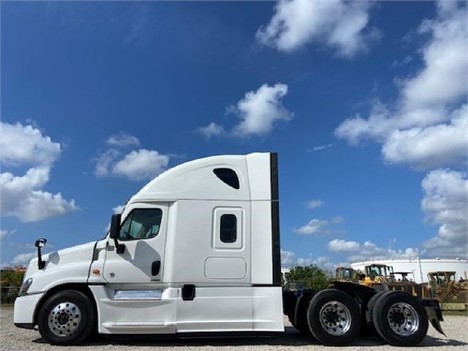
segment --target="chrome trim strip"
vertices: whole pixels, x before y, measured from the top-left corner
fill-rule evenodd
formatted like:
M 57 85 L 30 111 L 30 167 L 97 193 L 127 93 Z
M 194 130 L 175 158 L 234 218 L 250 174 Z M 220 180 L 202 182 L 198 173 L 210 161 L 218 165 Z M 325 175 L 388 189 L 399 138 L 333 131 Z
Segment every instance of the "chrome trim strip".
M 146 327 L 150 328 L 159 327 L 164 327 L 166 324 L 163 322 L 115 322 L 110 324 L 110 327 Z
M 162 300 L 162 289 L 156 289 L 154 290 L 116 290 L 114 293 L 114 300 Z

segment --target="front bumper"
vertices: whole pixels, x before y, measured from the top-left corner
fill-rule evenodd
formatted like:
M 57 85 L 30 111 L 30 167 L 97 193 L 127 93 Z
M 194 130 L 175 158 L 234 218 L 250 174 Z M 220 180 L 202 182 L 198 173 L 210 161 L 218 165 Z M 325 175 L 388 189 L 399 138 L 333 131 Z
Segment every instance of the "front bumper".
M 15 326 L 22 328 L 26 328 L 30 329 L 34 327 L 36 323 L 35 322 L 34 317 L 37 306 L 39 302 L 45 293 L 36 293 L 38 294 L 27 295 L 19 297 L 15 300 L 14 309 L 14 322 Z

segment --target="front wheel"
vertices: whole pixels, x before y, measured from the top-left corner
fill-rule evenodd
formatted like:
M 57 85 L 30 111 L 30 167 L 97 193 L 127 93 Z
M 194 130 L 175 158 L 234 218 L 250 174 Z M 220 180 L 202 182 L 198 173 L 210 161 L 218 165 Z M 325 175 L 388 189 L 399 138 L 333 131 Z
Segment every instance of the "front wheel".
M 348 345 L 356 339 L 360 331 L 361 321 L 360 309 L 357 302 L 347 294 L 341 291 L 333 289 L 329 289 L 318 292 L 313 298 L 310 303 L 307 314 L 309 328 L 314 337 L 323 344 L 329 346 L 341 346 Z
M 428 322 L 426 310 L 419 301 L 411 295 L 407 293 L 394 291 L 385 292 L 376 302 L 372 314 L 374 326 L 381 337 L 391 345 L 398 346 L 413 346 L 419 344 L 426 335 L 428 328 Z
M 80 291 L 70 290 L 66 290 L 57 293 L 49 298 L 44 304 L 40 310 L 38 320 L 39 331 L 42 337 L 51 344 L 66 345 L 72 345 L 80 343 L 88 337 L 93 330 L 95 318 L 95 312 L 88 297 Z

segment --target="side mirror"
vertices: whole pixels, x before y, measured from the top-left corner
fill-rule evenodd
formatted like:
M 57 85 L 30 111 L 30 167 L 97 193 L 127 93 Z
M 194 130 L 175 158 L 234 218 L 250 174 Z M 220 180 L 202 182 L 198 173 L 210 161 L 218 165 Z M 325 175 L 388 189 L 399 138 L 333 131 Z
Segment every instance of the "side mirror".
M 121 214 L 113 214 L 111 218 L 110 233 L 110 238 L 115 239 L 116 239 L 119 237 L 120 229 L 121 218 Z
M 45 247 L 46 243 L 47 243 L 47 239 L 43 238 L 39 238 L 41 239 L 36 240 L 35 245 L 36 248 L 41 248 Z
M 37 240 L 36 239 L 35 246 L 37 248 L 38 262 L 38 269 L 41 270 L 45 267 L 45 261 L 42 260 L 42 256 L 41 249 L 44 248 L 47 242 L 48 241 L 44 238 L 41 238 Z
M 120 233 L 121 214 L 113 214 L 111 218 L 110 233 L 110 238 L 115 240 L 114 241 L 117 254 L 121 254 L 125 252 L 125 245 L 118 242 L 118 238 Z

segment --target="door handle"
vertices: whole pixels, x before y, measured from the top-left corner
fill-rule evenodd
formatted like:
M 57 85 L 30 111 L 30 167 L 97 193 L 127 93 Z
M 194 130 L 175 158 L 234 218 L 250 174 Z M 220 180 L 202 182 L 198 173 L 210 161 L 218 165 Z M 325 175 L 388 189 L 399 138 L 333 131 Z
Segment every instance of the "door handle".
M 151 270 L 151 274 L 154 276 L 158 275 L 160 271 L 161 265 L 161 261 L 159 260 L 152 262 Z

